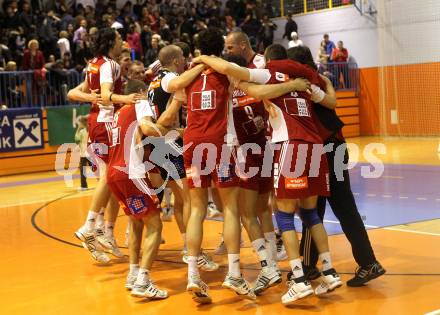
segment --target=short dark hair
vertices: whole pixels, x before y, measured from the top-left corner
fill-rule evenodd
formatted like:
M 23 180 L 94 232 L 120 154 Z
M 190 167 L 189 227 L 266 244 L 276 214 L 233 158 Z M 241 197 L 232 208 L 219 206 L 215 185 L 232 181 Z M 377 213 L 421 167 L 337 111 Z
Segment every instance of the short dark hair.
M 316 70 L 317 70 L 317 67 L 313 59 L 312 53 L 311 53 L 310 49 L 306 46 L 298 46 L 296 47 L 292 47 L 287 50 L 287 54 L 288 58 L 292 60 L 309 66 Z
M 204 30 L 199 33 L 198 43 L 198 47 L 203 55 L 210 55 L 221 56 L 224 48 L 224 40 L 223 35 L 220 29 L 214 27 L 210 27 Z
M 147 90 L 148 87 L 147 86 L 145 83 L 145 82 L 138 80 L 129 80 L 126 85 L 124 89 L 124 94 L 126 95 L 134 93 L 138 93 L 144 90 Z
M 232 55 L 228 54 L 230 55 L 225 55 L 224 58 L 225 60 L 236 64 L 242 67 L 247 67 L 247 64 L 246 59 L 241 56 L 236 55 Z
M 279 44 L 272 44 L 267 47 L 264 55 L 266 60 L 280 60 L 287 59 L 287 52 L 284 46 L 283 46 Z
M 180 41 L 173 44 L 181 48 L 183 52 L 183 56 L 186 58 L 188 58 L 190 54 L 191 50 L 190 51 L 190 47 L 187 43 Z
M 116 32 L 114 29 L 107 27 L 108 28 L 103 28 L 98 31 L 94 48 L 94 52 L 95 56 L 107 56 L 112 47 L 114 46 L 116 38 Z

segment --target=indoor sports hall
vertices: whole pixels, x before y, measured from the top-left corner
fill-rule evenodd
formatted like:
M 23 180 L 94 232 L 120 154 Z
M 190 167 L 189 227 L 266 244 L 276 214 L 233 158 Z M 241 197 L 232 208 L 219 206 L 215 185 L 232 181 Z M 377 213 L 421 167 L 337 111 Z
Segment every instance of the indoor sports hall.
M 129 269 L 126 230 L 129 218 L 120 209 L 114 231 L 116 240 L 124 256 L 103 264 L 95 261 L 74 234 L 87 216 L 98 178 L 91 176 L 87 178 L 86 188 L 81 184 L 79 146 L 75 138 L 80 118 L 90 112 L 90 104 L 70 101 L 67 92 L 82 82 L 84 76 L 78 67 L 67 68 L 65 59 L 57 57 L 63 47 L 56 44 L 69 23 L 74 25 L 71 43 L 75 43 L 75 31 L 81 28 L 88 34 L 94 14 L 122 17 L 111 22 L 121 24 L 120 32 L 129 38 L 133 31 L 125 24 L 127 16 L 154 9 L 163 23 L 147 32 L 165 34 L 161 29 L 172 26 L 172 17 L 184 24 L 173 11 L 186 1 L 119 1 L 14 1 L 2 0 L 0 29 L 0 206 L 0 314 L 141 314 L 152 315 L 175 314 L 369 314 L 440 314 L 440 39 L 440 1 L 368 0 L 251 0 L 193 1 L 196 14 L 203 14 L 190 22 L 198 27 L 210 19 L 207 10 L 218 10 L 225 34 L 230 30 L 228 22 L 237 17 L 226 8 L 242 2 L 249 14 L 237 27 L 251 31 L 246 18 L 258 20 L 264 29 L 265 15 L 273 24 L 273 42 L 288 47 L 296 44 L 292 34 L 284 36 L 289 17 L 296 23 L 295 37 L 310 49 L 321 73 L 329 78 L 335 88 L 337 100 L 336 113 L 344 124 L 342 130 L 350 155 L 349 171 L 352 191 L 377 259 L 386 270 L 385 274 L 360 287 L 348 287 L 345 282 L 355 275 L 357 266 L 350 247 L 339 222 L 327 203 L 324 225 L 328 234 L 333 263 L 344 283 L 339 289 L 322 296 L 310 296 L 285 307 L 279 299 L 287 291 L 286 278 L 290 268 L 288 260 L 279 261 L 283 282 L 259 295 L 256 300 L 245 299 L 221 287 L 228 268 L 228 256 L 216 254 L 223 227 L 222 216 L 208 216 L 204 223 L 203 250 L 221 267 L 215 272 L 201 272 L 205 282 L 209 284 L 212 304 L 198 305 L 186 291 L 187 266 L 181 255 L 183 242 L 174 217 L 163 221 L 162 243 L 152 269 L 155 284 L 168 291 L 169 297 L 163 301 L 132 297 L 124 286 Z M 247 233 L 242 230 L 241 266 L 244 277 L 253 283 L 261 270 Z M 336 44 L 334 49 L 349 51 L 344 61 L 321 60 L 327 51 L 324 33 Z M 147 58 L 154 45 L 142 52 L 141 58 L 133 47 L 130 57 L 148 66 Z M 36 56 L 26 50 L 31 38 L 36 38 L 41 43 Z M 30 54 L 31 66 L 38 62 L 40 52 L 45 61 L 39 69 L 26 67 L 26 55 Z M 250 36 L 255 51 L 264 52 L 265 41 Z M 83 54 L 86 38 L 78 34 L 77 46 L 77 54 Z M 71 18 L 68 23 L 60 2 L 65 6 L 72 5 Z M 50 33 L 56 36 L 53 47 L 44 35 Z M 301 234 L 301 219 L 295 217 L 296 228 Z M 173 196 L 165 204 L 163 208 L 172 208 Z M 21 55 L 17 53 L 17 43 L 24 47 Z M 175 3 L 162 13 L 163 6 Z M 80 26 L 81 17 L 88 21 Z

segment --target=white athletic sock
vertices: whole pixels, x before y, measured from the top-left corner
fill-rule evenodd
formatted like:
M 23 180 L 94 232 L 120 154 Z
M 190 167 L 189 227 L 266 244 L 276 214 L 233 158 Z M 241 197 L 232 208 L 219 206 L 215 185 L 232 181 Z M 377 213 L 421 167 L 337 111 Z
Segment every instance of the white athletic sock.
M 228 272 L 231 276 L 235 278 L 239 278 L 241 276 L 240 265 L 240 254 L 228 254 L 229 271 Z
M 129 273 L 132 274 L 138 274 L 139 270 L 139 264 L 131 264 L 129 265 L 130 269 Z
M 86 232 L 93 232 L 93 230 L 95 227 L 96 218 L 98 214 L 99 213 L 90 210 L 88 213 L 86 221 L 84 226 L 86 230 Z
M 195 276 L 199 277 L 199 272 L 197 264 L 198 257 L 194 256 L 188 256 L 188 279 L 190 279 L 190 276 Z
M 105 224 L 105 236 L 110 237 L 114 237 L 113 231 L 114 229 L 114 222 L 112 222 L 106 221 Z
M 269 256 L 268 251 L 266 247 L 266 243 L 264 238 L 260 238 L 253 241 L 252 240 L 252 245 L 257 255 L 258 255 L 261 267 L 273 266 L 269 258 Z
M 321 261 L 322 267 L 322 271 L 324 271 L 328 270 L 332 268 L 332 263 L 331 259 L 330 252 L 326 252 L 319 254 L 319 260 Z
M 186 238 L 186 233 L 181 233 L 181 234 L 183 241 L 183 245 L 184 243 L 183 248 L 185 251 L 187 247 Z
M 275 232 L 268 232 L 263 234 L 267 242 L 268 252 L 270 253 L 271 259 L 274 262 L 276 262 L 277 256 L 276 237 L 276 236 Z
M 105 209 L 106 208 L 102 207 L 99 212 L 96 219 L 95 229 L 104 229 L 104 215 Z
M 142 285 L 144 285 L 149 279 L 149 271 L 148 269 L 140 268 L 139 269 L 137 277 L 135 284 Z
M 291 260 L 290 259 L 289 263 L 291 267 L 293 273 L 294 279 L 299 278 L 304 276 L 301 260 L 302 259 L 299 258 Z

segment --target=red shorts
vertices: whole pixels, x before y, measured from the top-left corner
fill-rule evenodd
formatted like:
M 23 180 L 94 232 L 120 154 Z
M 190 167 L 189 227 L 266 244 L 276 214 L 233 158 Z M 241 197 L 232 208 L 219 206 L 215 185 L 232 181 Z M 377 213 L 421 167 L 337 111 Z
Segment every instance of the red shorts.
M 227 146 L 223 143 L 215 143 L 193 142 L 191 146 L 183 153 L 184 163 L 189 188 L 207 188 L 211 186 L 211 180 L 217 188 L 239 187 L 239 179 L 235 171 L 235 165 L 233 156 L 234 148 Z
M 111 136 L 112 123 L 108 122 L 104 123 L 105 122 L 97 122 L 98 112 L 93 111 L 89 113 L 88 124 L 88 128 L 90 145 L 92 146 L 92 152 L 106 163 L 108 163 L 108 152 Z
M 272 153 L 265 158 L 266 143 L 254 143 L 250 144 L 244 144 L 236 148 L 236 155 L 237 173 L 239 177 L 239 186 L 244 189 L 257 191 L 261 194 L 269 193 L 273 188 L 273 162 Z M 259 145 L 261 152 L 257 154 L 253 154 L 249 148 L 255 145 Z M 246 150 L 246 157 L 244 150 Z
M 123 208 L 126 215 L 131 216 L 137 219 L 140 219 L 150 213 L 156 211 L 160 211 L 160 204 L 159 200 L 151 187 L 152 187 L 148 179 L 129 179 L 110 181 L 107 184 Z
M 316 195 L 323 196 L 328 196 L 330 191 L 329 186 L 329 177 L 327 160 L 325 153 L 320 155 L 321 152 L 315 152 L 312 155 L 313 144 L 303 141 L 291 140 L 281 143 L 281 149 L 275 151 L 274 172 L 274 179 L 275 197 L 282 199 L 295 199 L 304 198 Z

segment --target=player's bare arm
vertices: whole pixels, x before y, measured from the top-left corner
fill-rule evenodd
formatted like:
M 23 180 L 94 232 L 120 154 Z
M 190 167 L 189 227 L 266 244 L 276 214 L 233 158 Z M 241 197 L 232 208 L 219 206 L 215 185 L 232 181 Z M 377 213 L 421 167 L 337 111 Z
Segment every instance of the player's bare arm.
M 178 100 L 173 98 L 167 109 L 162 113 L 157 121 L 157 123 L 163 126 L 168 127 L 172 125 L 175 121 L 182 105 L 182 102 Z
M 112 105 L 112 103 L 127 104 L 135 103 L 137 101 L 145 98 L 146 97 L 142 94 L 138 93 L 134 93 L 127 95 L 123 95 L 117 94 L 112 92 L 113 83 L 107 83 L 107 82 L 101 84 L 101 95 L 103 103 L 107 105 Z
M 185 88 L 198 76 L 201 74 L 205 67 L 205 65 L 203 64 L 198 64 L 198 65 L 189 70 L 186 71 L 179 76 L 178 76 L 171 80 L 168 84 L 168 91 L 169 93 L 173 93 L 180 89 Z
M 281 96 L 290 92 L 299 91 L 307 91 L 310 87 L 310 82 L 307 80 L 301 78 L 297 78 L 293 80 L 279 84 L 274 84 L 262 85 L 253 83 L 245 82 L 240 82 L 238 86 L 242 91 L 251 96 L 258 99 L 272 99 Z
M 242 81 L 250 81 L 250 73 L 248 69 L 227 61 L 221 58 L 217 57 L 203 55 L 193 59 L 193 63 L 203 63 L 215 70 L 216 72 L 233 77 Z
M 101 102 L 102 100 L 101 95 L 95 92 L 98 92 L 94 90 L 90 91 L 87 80 L 86 80 L 68 92 L 67 96 L 70 101 L 87 102 L 92 103 Z

